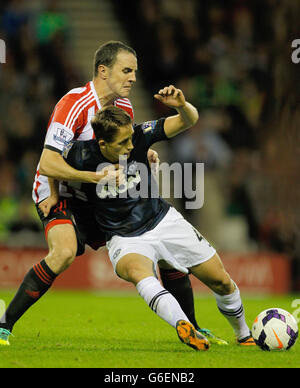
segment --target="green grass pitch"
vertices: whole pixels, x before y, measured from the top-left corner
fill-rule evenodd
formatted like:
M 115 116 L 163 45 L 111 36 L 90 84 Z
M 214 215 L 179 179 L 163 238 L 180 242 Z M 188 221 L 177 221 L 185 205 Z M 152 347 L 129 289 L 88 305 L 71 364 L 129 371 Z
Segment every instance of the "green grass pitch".
M 101 293 L 52 290 L 32 307 L 15 326 L 10 347 L 0 347 L 0 368 L 234 368 L 300 368 L 300 340 L 288 352 L 264 352 L 257 347 L 245 348 L 236 345 L 232 329 L 222 315 L 218 312 L 214 298 L 210 294 L 205 296 L 196 296 L 195 301 L 198 322 L 204 327 L 210 328 L 215 333 L 229 342 L 229 346 L 212 345 L 208 352 L 196 352 L 179 341 L 175 330 L 154 314 L 140 297 L 134 293 Z M 297 296 L 271 297 L 266 296 L 259 298 L 243 296 L 247 322 L 251 326 L 256 314 L 269 307 L 280 307 L 292 312 L 291 303 Z M 8 304 L 14 292 L 0 291 L 0 298 Z

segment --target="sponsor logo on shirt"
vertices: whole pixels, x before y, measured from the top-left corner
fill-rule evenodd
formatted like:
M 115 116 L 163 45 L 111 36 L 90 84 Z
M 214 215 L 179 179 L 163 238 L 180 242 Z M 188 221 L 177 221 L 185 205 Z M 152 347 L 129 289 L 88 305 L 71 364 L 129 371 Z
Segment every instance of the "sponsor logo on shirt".
M 141 182 L 141 178 L 139 172 L 140 171 L 136 171 L 136 175 L 128 176 L 127 179 L 122 185 L 118 186 L 117 185 L 112 183 L 103 185 L 101 184 L 101 180 L 98 184 L 96 190 L 97 196 L 102 199 L 109 198 L 115 198 L 120 197 L 124 198 L 124 194 L 126 199 L 127 197 L 127 191 L 133 189 Z

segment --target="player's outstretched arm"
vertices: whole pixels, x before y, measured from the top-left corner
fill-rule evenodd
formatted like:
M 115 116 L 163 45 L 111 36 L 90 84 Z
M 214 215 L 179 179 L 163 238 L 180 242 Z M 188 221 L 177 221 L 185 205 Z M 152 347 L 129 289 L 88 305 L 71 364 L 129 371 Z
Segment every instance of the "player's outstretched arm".
M 48 177 L 53 178 L 57 180 L 76 181 L 90 183 L 95 183 L 97 184 L 102 177 L 95 172 L 89 171 L 83 171 L 77 170 L 70 166 L 63 158 L 59 153 L 45 148 L 44 149 L 41 156 L 39 170 L 41 175 L 44 175 Z
M 165 121 L 164 127 L 165 133 L 168 138 L 171 138 L 191 127 L 197 123 L 199 117 L 197 109 L 193 105 L 186 101 L 183 92 L 179 89 L 172 85 L 171 85 L 160 90 L 154 97 L 164 104 L 171 108 L 175 109 L 178 113 L 177 115 L 168 117 Z

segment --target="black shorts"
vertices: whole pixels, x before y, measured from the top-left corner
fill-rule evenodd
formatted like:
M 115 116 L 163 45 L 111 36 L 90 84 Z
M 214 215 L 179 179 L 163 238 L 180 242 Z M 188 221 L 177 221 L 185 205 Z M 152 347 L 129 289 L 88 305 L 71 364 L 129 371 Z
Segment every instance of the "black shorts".
M 49 230 L 56 225 L 61 224 L 70 224 L 74 227 L 77 239 L 77 252 L 76 256 L 82 255 L 85 251 L 85 244 L 87 244 L 95 250 L 96 250 L 105 245 L 105 235 L 100 229 L 94 218 L 93 210 L 88 204 L 82 201 L 71 198 L 63 198 L 61 197 L 56 205 L 51 210 L 48 216 L 46 218 L 36 203 L 36 208 L 43 225 L 46 239 L 47 240 Z

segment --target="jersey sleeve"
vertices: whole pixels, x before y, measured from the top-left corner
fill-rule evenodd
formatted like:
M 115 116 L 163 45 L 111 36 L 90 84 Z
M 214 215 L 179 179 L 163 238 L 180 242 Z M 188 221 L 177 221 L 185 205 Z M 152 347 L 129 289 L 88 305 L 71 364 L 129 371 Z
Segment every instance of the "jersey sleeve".
M 69 165 L 78 170 L 82 170 L 83 168 L 83 158 L 80 157 L 82 153 L 82 142 L 80 141 L 71 141 L 64 149 L 62 155 L 64 159 Z
M 136 126 L 135 127 L 135 131 L 139 131 L 144 138 L 144 139 L 148 148 L 153 144 L 160 141 L 167 140 L 168 140 L 164 130 L 164 126 L 165 118 L 161 118 L 161 119 L 150 121 L 145 122 Z
M 73 140 L 78 123 L 79 117 L 74 121 L 74 114 L 76 107 L 76 100 L 70 95 L 65 95 L 58 103 L 55 108 L 48 125 L 47 133 L 44 145 L 44 148 L 50 149 L 57 152 L 62 153 L 63 149 Z
M 95 171 L 95 165 L 98 165 L 97 161 L 96 156 L 99 152 L 99 147 L 98 142 L 94 139 L 83 141 L 78 140 L 74 140 L 69 143 L 64 149 L 62 155 L 64 159 L 69 165 L 78 170 Z

